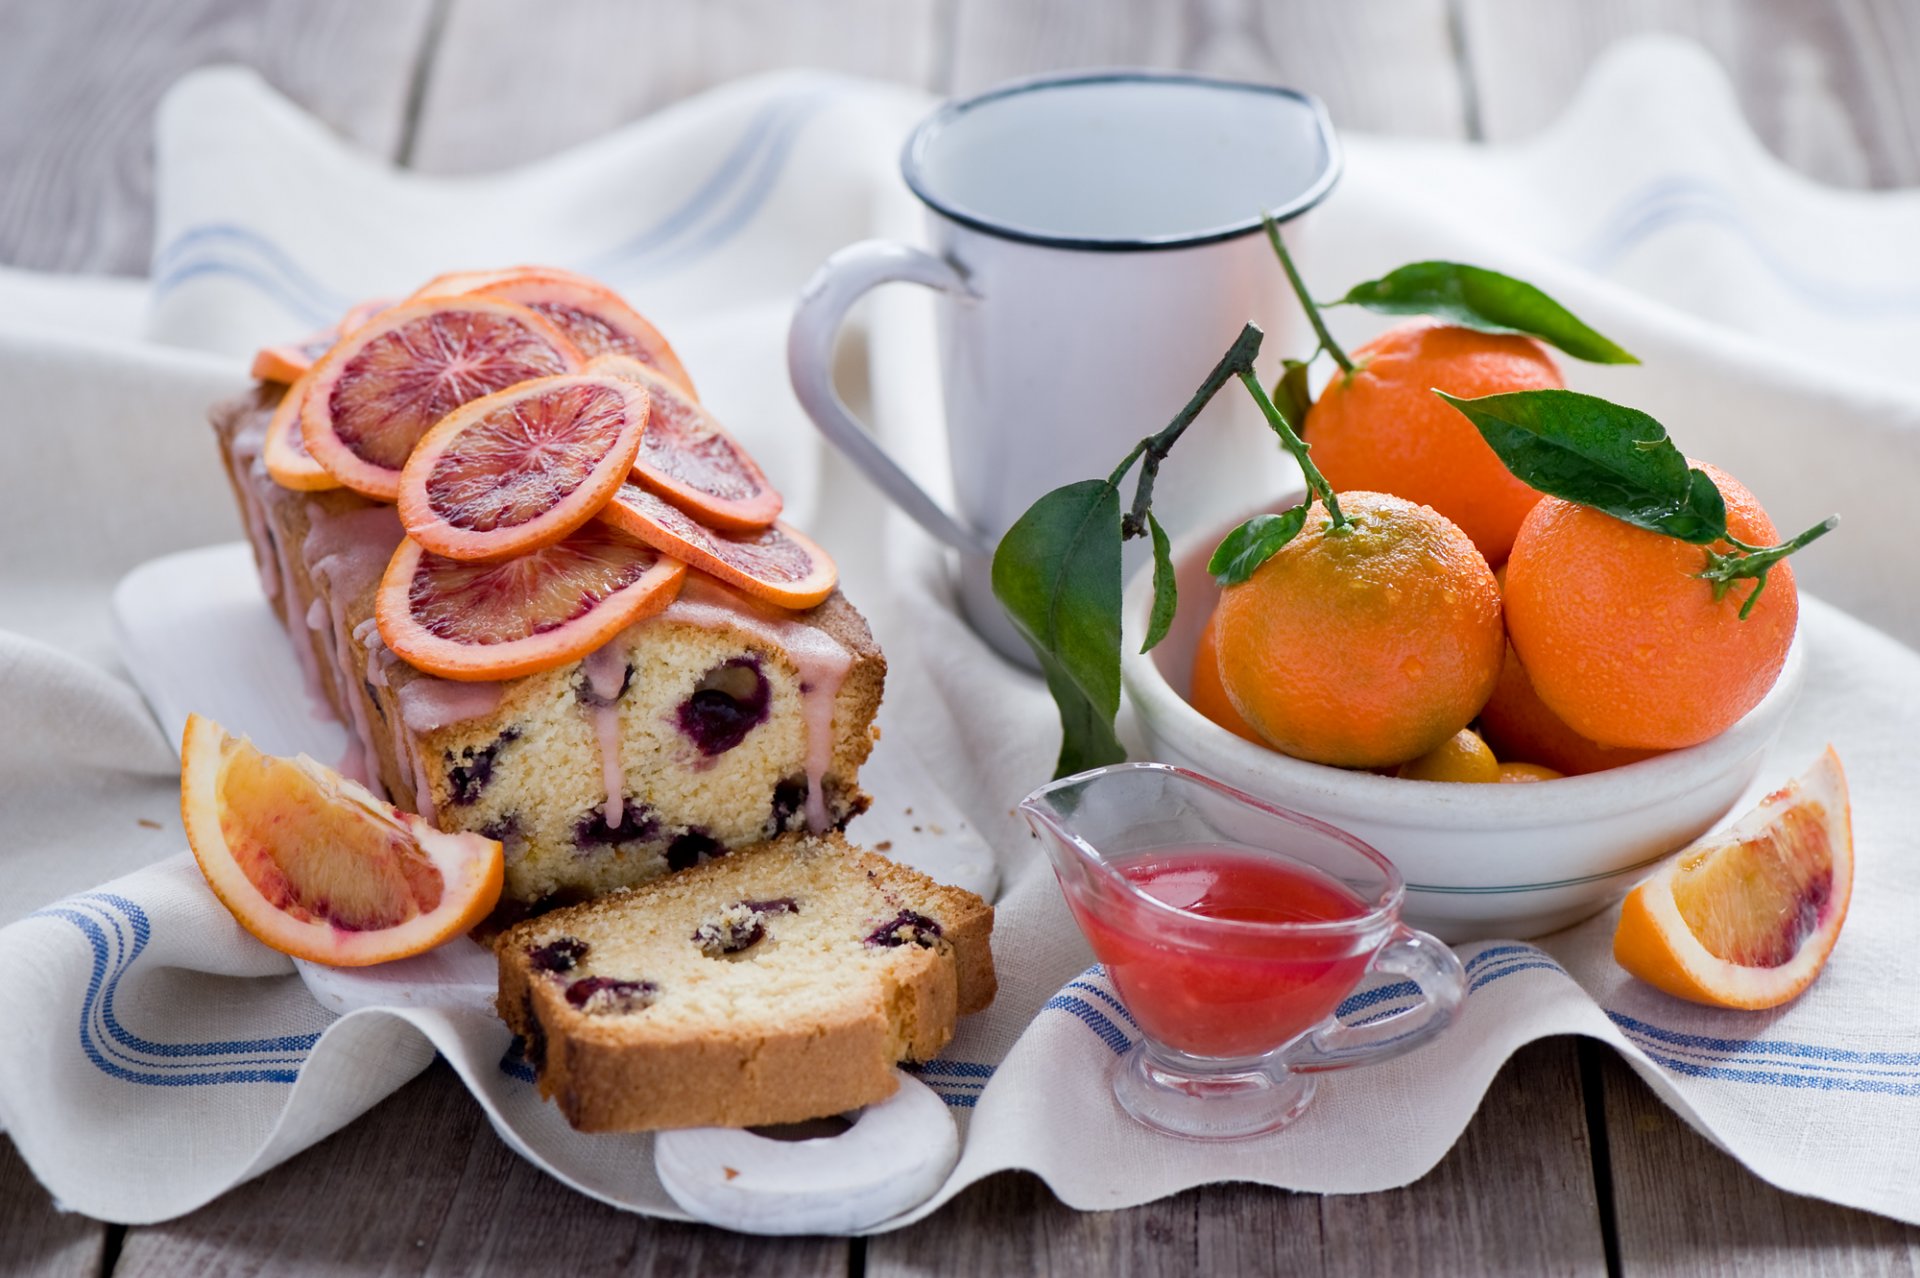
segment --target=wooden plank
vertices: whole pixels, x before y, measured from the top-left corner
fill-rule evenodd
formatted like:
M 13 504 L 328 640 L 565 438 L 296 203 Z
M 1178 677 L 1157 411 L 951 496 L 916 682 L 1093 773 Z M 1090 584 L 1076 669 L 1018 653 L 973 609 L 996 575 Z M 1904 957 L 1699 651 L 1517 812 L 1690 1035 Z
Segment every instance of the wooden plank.
M 1525 1047 L 1502 1069 L 1460 1142 L 1433 1172 L 1410 1187 L 1373 1195 L 1329 1197 L 1290 1194 L 1247 1185 L 1209 1186 L 1125 1212 L 1077 1213 L 1059 1204 L 1037 1177 L 1009 1174 L 988 1179 L 915 1227 L 868 1240 L 866 1273 L 871 1277 L 938 1272 L 1115 1275 L 1172 1273 L 1369 1275 L 1387 1273 L 1605 1274 L 1606 1268 L 1574 1048 L 1570 1040 L 1552 1040 Z
M 60 0 L 0 0 L 0 173 L 0 262 L 43 269 L 143 274 L 152 248 L 152 114 L 162 94 L 180 76 L 199 65 L 245 63 L 335 128 L 380 154 L 393 155 L 402 137 L 410 69 L 427 27 L 430 0 L 385 0 L 374 10 L 293 0 Z
M 1920 1229 L 1866 1213 L 1786 1193 L 1765 1183 L 1691 1129 L 1680 1117 L 1667 1108 L 1612 1051 L 1604 1051 L 1600 1072 L 1622 1274 L 1635 1278 L 1750 1278 L 1757 1275 L 1823 1276 L 1920 1273 Z
M 1920 6 L 1905 0 L 1585 0 L 1457 0 L 1463 5 L 1461 29 L 1487 138 L 1525 137 L 1553 119 L 1570 100 L 1593 61 L 1615 40 L 1642 32 L 1673 32 L 1701 42 L 1732 76 L 1749 123 L 1767 145 L 1789 164 L 1820 180 L 1844 186 L 1901 186 L 1920 182 Z
M 1065 67 L 1131 65 L 1193 69 L 1229 76 L 1281 82 L 1323 97 L 1340 128 L 1447 137 L 1465 136 L 1465 100 L 1453 53 L 1445 0 L 1348 0 L 1339 4 L 1303 4 L 1280 0 L 1189 0 L 1181 5 L 1155 0 L 958 0 L 949 83 L 954 92 L 968 93 L 1005 78 Z
M 544 157 L 561 148 L 591 138 L 690 94 L 737 77 L 784 67 L 810 67 L 926 85 L 934 63 L 934 0 L 819 0 L 803 5 L 777 0 L 583 0 L 535 8 L 522 0 L 455 0 L 428 77 L 413 164 L 426 170 L 449 172 L 495 168 Z
M 102 1272 L 109 1226 L 87 1217 L 58 1211 L 45 1189 L 35 1179 L 10 1140 L 0 1133 L 0 1274 L 33 1274 L 56 1278 L 90 1278 Z
M 567 1275 L 614 1274 L 754 1273 L 765 1278 L 846 1273 L 849 1243 L 835 1239 L 762 1239 L 636 1217 L 580 1196 L 528 1165 L 498 1140 L 449 1067 L 440 1062 L 344 1131 L 180 1221 L 128 1230 L 115 1276 L 322 1272 L 514 1274 L 563 1270 Z

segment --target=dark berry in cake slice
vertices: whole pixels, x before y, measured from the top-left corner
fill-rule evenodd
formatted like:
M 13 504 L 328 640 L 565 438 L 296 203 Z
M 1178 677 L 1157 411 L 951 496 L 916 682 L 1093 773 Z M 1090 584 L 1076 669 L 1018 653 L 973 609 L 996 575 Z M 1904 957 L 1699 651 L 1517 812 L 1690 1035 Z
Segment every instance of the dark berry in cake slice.
M 705 921 L 696 929 L 692 939 L 707 956 L 717 958 L 742 952 L 756 945 L 765 937 L 767 920 L 772 915 L 798 912 L 798 905 L 791 896 L 761 901 L 742 900 Z
M 491 781 L 494 767 L 500 751 L 519 736 L 518 730 L 510 728 L 485 747 L 463 747 L 457 754 L 452 751 L 445 752 L 445 759 L 449 766 L 447 773 L 451 804 L 465 806 L 476 802 Z
M 542 945 L 530 948 L 528 952 L 529 963 L 535 970 L 552 974 L 558 974 L 572 971 L 585 957 L 589 949 L 588 942 L 572 937 L 561 937 Z
M 620 822 L 611 828 L 606 824 L 604 805 L 596 805 L 580 817 L 574 826 L 573 841 L 582 852 L 637 842 L 652 842 L 659 837 L 660 824 L 652 809 L 648 805 L 628 799 L 623 803 Z
M 864 940 L 868 946 L 891 948 L 911 943 L 928 948 L 932 947 L 942 935 L 941 925 L 936 921 L 915 911 L 902 910 L 892 919 L 875 928 Z
M 772 690 L 758 657 L 744 656 L 730 659 L 704 673 L 691 696 L 681 704 L 676 715 L 680 731 L 692 740 L 702 754 L 711 757 L 736 748 L 753 729 L 768 718 Z
M 566 999 L 571 1006 L 589 1014 L 622 1014 L 640 1011 L 651 1005 L 660 993 L 657 983 L 644 980 L 629 980 L 600 976 L 579 978 L 569 984 L 566 991 Z
M 691 868 L 703 860 L 724 854 L 727 849 L 718 839 L 699 827 L 692 827 L 672 840 L 667 848 L 666 857 L 669 869 L 677 871 Z

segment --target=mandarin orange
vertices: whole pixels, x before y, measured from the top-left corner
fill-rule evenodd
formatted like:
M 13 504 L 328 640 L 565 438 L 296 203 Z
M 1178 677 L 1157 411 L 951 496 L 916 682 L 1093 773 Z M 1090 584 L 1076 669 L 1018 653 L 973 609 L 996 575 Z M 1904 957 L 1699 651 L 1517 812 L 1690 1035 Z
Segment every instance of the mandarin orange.
M 1541 494 L 1511 475 L 1465 416 L 1432 393 L 1436 388 L 1464 398 L 1564 385 L 1559 370 L 1545 346 L 1531 338 L 1417 321 L 1391 329 L 1353 352 L 1354 372 L 1335 375 L 1309 410 L 1302 434 L 1317 465 L 1337 492 L 1356 489 L 1391 493 L 1432 507 L 1461 527 L 1491 565 L 1499 565 L 1508 555 L 1518 526 Z
M 1233 706 L 1221 681 L 1217 653 L 1218 614 L 1217 609 L 1209 618 L 1196 645 L 1188 701 L 1193 707 L 1209 720 L 1246 740 L 1262 746 L 1266 744 Z
M 1589 740 L 1573 730 L 1540 699 L 1523 664 L 1509 642 L 1498 683 L 1490 700 L 1480 713 L 1480 727 L 1483 736 L 1501 759 L 1542 765 L 1564 775 L 1581 775 L 1613 768 L 1654 756 L 1661 751 L 1608 746 Z
M 1505 601 L 1508 634 L 1540 700 L 1574 732 L 1604 745 L 1656 751 L 1694 745 L 1716 736 L 1751 710 L 1769 692 L 1784 664 L 1797 625 L 1797 595 L 1790 566 L 1781 561 L 1748 618 L 1738 615 L 1753 584 L 1743 581 L 1717 600 L 1712 585 L 1697 575 L 1707 564 L 1707 549 L 1631 525 L 1588 507 L 1549 497 L 1542 500 L 1524 521 L 1507 568 Z M 1719 468 L 1693 462 L 1710 476 L 1725 500 L 1728 531 L 1750 545 L 1772 545 L 1779 537 L 1753 493 Z
M 1392 495 L 1353 491 L 1338 496 L 1349 526 L 1334 532 L 1324 506 L 1315 505 L 1304 529 L 1243 581 L 1224 590 L 1218 609 L 1218 665 L 1232 707 L 1272 746 L 1298 758 L 1346 767 L 1382 767 L 1424 755 L 1468 725 L 1490 695 L 1499 675 L 1503 646 L 1500 597 L 1491 569 L 1464 532 L 1431 508 Z

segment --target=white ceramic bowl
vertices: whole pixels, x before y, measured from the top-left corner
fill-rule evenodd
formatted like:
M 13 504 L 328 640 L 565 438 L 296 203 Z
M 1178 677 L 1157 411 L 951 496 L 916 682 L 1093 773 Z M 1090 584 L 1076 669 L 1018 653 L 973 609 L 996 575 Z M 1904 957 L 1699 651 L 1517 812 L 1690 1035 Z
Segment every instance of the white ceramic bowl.
M 1220 593 L 1204 568 L 1208 556 L 1236 519 L 1173 546 L 1180 604 L 1170 635 L 1148 655 L 1138 653 L 1151 605 L 1151 569 L 1142 569 L 1126 590 L 1122 676 L 1153 759 L 1189 767 L 1265 800 L 1344 828 L 1395 861 L 1407 881 L 1406 920 L 1449 941 L 1541 935 L 1586 918 L 1620 898 L 1657 861 L 1708 831 L 1750 787 L 1798 692 L 1803 675 L 1803 640 L 1797 636 L 1774 688 L 1747 716 L 1709 742 L 1608 771 L 1529 785 L 1481 785 L 1410 781 L 1308 763 L 1246 742 L 1203 717 L 1185 701 L 1195 645 Z

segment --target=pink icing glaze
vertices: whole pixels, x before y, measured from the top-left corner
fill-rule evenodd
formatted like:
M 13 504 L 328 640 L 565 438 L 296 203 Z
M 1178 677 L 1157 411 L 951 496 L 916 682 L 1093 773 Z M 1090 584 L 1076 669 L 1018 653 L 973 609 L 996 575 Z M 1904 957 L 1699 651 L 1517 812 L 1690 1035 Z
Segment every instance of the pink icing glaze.
M 599 750 L 606 796 L 603 816 L 609 830 L 617 828 L 622 820 L 624 807 L 624 774 L 617 700 L 627 677 L 627 646 L 616 639 L 591 653 L 581 661 L 581 668 L 596 701 L 589 706 Z
M 801 622 L 793 615 L 756 602 L 701 573 L 690 571 L 679 597 L 656 618 L 709 629 L 734 628 L 754 636 L 788 656 L 799 674 L 807 740 L 805 767 L 808 784 L 806 811 L 810 830 L 820 834 L 831 826 L 824 795 L 824 778 L 832 762 L 834 702 L 852 664 L 853 654 L 821 629 Z
M 350 728 L 361 756 L 359 771 L 371 789 L 386 798 L 377 768 L 378 751 L 364 705 L 354 686 L 360 677 L 360 668 L 353 658 L 352 631 L 345 618 L 345 603 L 375 586 L 404 534 L 394 508 L 374 505 L 331 514 L 316 500 L 308 503 L 309 529 L 301 550 L 311 577 L 327 589 L 331 612 L 335 674 L 350 717 Z
M 454 724 L 490 715 L 497 710 L 504 696 L 504 685 L 494 682 L 460 682 L 422 676 L 413 679 L 397 690 L 402 722 L 410 733 L 423 734 Z

